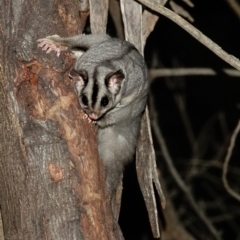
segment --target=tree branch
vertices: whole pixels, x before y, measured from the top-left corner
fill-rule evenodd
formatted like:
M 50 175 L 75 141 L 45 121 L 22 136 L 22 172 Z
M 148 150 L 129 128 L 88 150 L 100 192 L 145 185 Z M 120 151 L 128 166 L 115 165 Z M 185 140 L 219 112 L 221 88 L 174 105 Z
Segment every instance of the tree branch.
M 218 72 L 210 68 L 161 68 L 157 69 L 149 69 L 149 78 L 150 82 L 157 78 L 166 77 L 170 77 L 177 76 L 175 77 L 186 76 L 200 75 L 205 76 L 214 76 L 218 74 Z M 233 77 L 240 77 L 240 71 L 233 69 L 229 69 L 225 68 L 225 69 L 220 70 L 220 74 L 222 72 L 228 76 Z
M 155 108 L 154 103 L 150 104 L 153 108 L 153 109 L 152 112 L 156 114 L 153 116 L 152 125 L 156 139 L 161 149 L 162 153 L 167 165 L 172 177 L 176 180 L 175 181 L 181 190 L 182 190 L 185 195 L 191 206 L 195 212 L 205 225 L 206 227 L 209 231 L 213 235 L 215 239 L 220 239 L 219 235 L 215 228 L 204 213 L 200 210 L 198 205 L 194 199 L 191 193 L 186 185 L 177 171 L 175 167 L 172 159 L 170 155 L 163 136 L 157 122 L 156 110 L 154 108 Z M 152 101 L 153 103 L 153 98 L 150 98 Z
M 219 46 L 197 29 L 185 20 L 170 10 L 160 5 L 157 0 L 137 0 L 141 3 L 148 7 L 154 11 L 159 13 L 163 15 L 171 20 L 177 24 L 190 34 L 196 39 L 208 48 L 223 60 L 235 68 L 239 70 L 240 70 L 240 63 L 239 59 L 238 59 L 232 55 L 231 55 L 226 52 Z
M 194 22 L 194 18 L 191 16 L 189 12 L 188 12 L 183 8 L 179 5 L 174 2 L 175 1 L 170 1 L 169 3 L 171 7 L 175 13 L 184 17 L 190 21 L 190 22 Z
M 223 165 L 222 180 L 225 188 L 230 195 L 239 201 L 240 201 L 240 195 L 233 190 L 229 185 L 227 179 L 227 175 L 229 162 L 232 154 L 233 148 L 234 148 L 236 139 L 238 134 L 240 130 L 240 122 L 239 120 L 238 124 L 235 129 L 230 140 L 230 143 L 226 157 Z
M 234 12 L 238 17 L 239 19 L 240 17 L 240 6 L 237 1 L 238 0 L 226 0 L 226 1 L 232 9 Z

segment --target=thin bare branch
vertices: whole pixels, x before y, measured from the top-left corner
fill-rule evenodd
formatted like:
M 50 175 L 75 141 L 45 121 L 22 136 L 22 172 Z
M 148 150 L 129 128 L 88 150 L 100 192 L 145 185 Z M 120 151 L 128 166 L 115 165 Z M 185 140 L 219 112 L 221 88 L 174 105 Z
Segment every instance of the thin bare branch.
M 178 91 L 175 90 L 178 88 L 180 83 L 184 84 L 184 79 L 179 79 L 182 81 L 174 81 L 174 79 L 170 78 L 165 81 L 166 82 L 166 86 L 172 91 L 174 100 L 180 115 L 183 125 L 185 129 L 187 138 L 192 150 L 192 161 L 199 161 L 196 159 L 199 159 L 199 149 L 197 140 L 193 130 L 192 124 L 188 115 L 186 107 L 185 97 L 182 93 L 182 90 L 180 94 Z
M 194 7 L 194 4 L 189 0 L 181 0 L 184 2 L 189 6 L 192 7 Z
M 169 77 L 178 76 L 176 77 L 185 76 L 192 76 L 196 75 L 209 76 L 214 76 L 218 74 L 219 73 L 210 68 L 161 68 L 157 69 L 149 69 L 149 77 L 150 81 L 152 81 L 157 78 L 165 77 Z M 221 74 L 221 71 L 225 74 L 230 77 L 240 77 L 240 71 L 233 69 L 224 69 L 220 70 L 220 72 Z
M 226 0 L 226 1 L 230 6 L 236 15 L 240 18 L 240 6 L 238 2 L 236 1 L 238 0 Z
M 191 14 L 184 9 L 184 8 L 174 2 L 175 1 L 170 1 L 169 3 L 171 7 L 175 13 L 184 17 L 190 21 L 190 22 L 194 22 L 194 18 L 190 15 Z
M 240 77 L 240 72 L 238 70 L 232 69 L 223 69 L 223 72 L 229 76 L 234 77 Z
M 161 68 L 157 69 L 149 69 L 149 75 L 150 81 L 152 81 L 157 78 L 164 77 L 169 77 L 178 76 L 176 77 L 182 76 L 201 75 L 205 75 L 209 76 L 213 75 L 217 75 L 216 71 L 210 68 Z M 239 73 L 240 75 L 240 72 Z
M 152 125 L 156 139 L 161 149 L 162 153 L 167 165 L 172 177 L 174 178 L 176 183 L 183 192 L 185 195 L 189 203 L 203 223 L 204 223 L 206 227 L 209 231 L 213 235 L 215 239 L 219 239 L 220 240 L 220 237 L 217 231 L 208 218 L 200 208 L 194 199 L 189 189 L 186 185 L 177 171 L 175 167 L 172 159 L 170 155 L 163 136 L 161 132 L 160 128 L 158 124 L 157 119 L 155 107 L 152 98 L 150 98 L 151 102 L 152 102 L 151 107 L 154 114 L 152 122 Z
M 231 55 L 226 52 L 219 46 L 197 29 L 181 17 L 163 6 L 159 5 L 158 1 L 156 0 L 137 0 L 141 3 L 148 7 L 154 11 L 158 12 L 171 20 L 177 24 L 190 34 L 196 39 L 204 45 L 213 52 L 219 57 L 226 62 L 235 68 L 239 70 L 240 70 L 240 63 L 239 59 L 238 59 L 232 55 Z
M 230 142 L 230 143 L 226 157 L 223 165 L 222 180 L 225 188 L 230 195 L 239 201 L 240 201 L 240 195 L 233 190 L 229 185 L 228 181 L 227 180 L 227 175 L 229 162 L 232 155 L 233 147 L 234 149 L 236 139 L 238 134 L 240 130 L 240 122 L 239 120 L 238 124 L 235 129 L 231 137 Z

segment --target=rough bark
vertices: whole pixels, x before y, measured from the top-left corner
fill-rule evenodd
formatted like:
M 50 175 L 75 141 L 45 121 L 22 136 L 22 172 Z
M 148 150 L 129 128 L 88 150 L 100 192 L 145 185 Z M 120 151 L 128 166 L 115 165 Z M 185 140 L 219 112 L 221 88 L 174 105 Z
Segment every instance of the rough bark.
M 42 239 L 116 239 L 114 230 L 117 226 L 113 222 L 109 201 L 106 193 L 104 179 L 104 169 L 101 161 L 98 157 L 95 126 L 88 123 L 79 109 L 73 89 L 72 83 L 68 77 L 68 73 L 75 60 L 71 55 L 66 54 L 58 58 L 53 54 L 46 55 L 37 49 L 37 39 L 48 35 L 57 34 L 64 36 L 78 34 L 82 32 L 88 13 L 84 6 L 82 13 L 78 0 L 66 1 L 25 1 L 0 1 L 0 8 L 0 80 L 0 187 L 1 191 L 0 200 L 5 238 L 13 240 Z

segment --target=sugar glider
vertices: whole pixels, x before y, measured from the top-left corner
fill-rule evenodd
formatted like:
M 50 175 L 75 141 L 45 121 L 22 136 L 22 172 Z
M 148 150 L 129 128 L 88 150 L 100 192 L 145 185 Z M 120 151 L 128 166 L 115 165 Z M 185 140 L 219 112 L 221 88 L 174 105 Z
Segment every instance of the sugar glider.
M 106 168 L 106 182 L 108 191 L 111 197 L 119 183 L 125 165 L 133 159 L 135 152 L 139 133 L 141 117 L 146 105 L 147 98 L 149 90 L 149 84 L 147 78 L 147 70 L 144 59 L 135 47 L 127 41 L 123 41 L 119 39 L 112 38 L 105 34 L 91 34 L 87 35 L 81 34 L 81 35 L 65 38 L 60 37 L 57 35 L 50 36 L 38 40 L 38 46 L 48 53 L 56 50 L 58 57 L 62 51 L 67 50 L 75 51 L 80 49 L 86 51 L 80 56 L 76 53 L 76 62 L 74 67 L 70 73 L 70 77 L 74 80 L 75 91 L 77 95 L 81 109 L 86 113 L 90 121 L 94 121 L 98 126 L 98 146 L 99 154 Z

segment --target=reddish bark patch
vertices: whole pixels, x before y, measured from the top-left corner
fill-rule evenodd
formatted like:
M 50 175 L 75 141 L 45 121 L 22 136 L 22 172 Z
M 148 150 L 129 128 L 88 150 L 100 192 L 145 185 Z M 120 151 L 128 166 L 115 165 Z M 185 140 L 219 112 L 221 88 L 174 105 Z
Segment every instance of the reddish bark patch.
M 31 81 L 32 84 L 37 85 L 38 82 L 36 77 L 35 77 L 38 72 L 40 71 L 41 67 L 41 66 L 38 61 L 34 60 L 32 60 L 25 64 L 22 61 L 21 64 L 21 69 L 17 70 L 16 74 L 16 78 L 14 80 L 15 85 L 17 88 L 22 84 L 28 81 Z
M 20 62 L 21 67 L 16 71 L 15 85 L 17 88 L 16 96 L 18 100 L 26 109 L 30 115 L 40 120 L 44 120 L 48 118 L 52 119 L 54 114 L 54 113 L 60 113 L 59 109 L 68 107 L 73 98 L 76 98 L 73 92 L 73 86 L 71 81 L 68 76 L 68 70 L 70 69 L 69 62 L 73 63 L 73 59 L 70 55 L 65 59 L 68 64 L 63 63 L 64 68 L 66 69 L 62 70 L 55 69 L 52 67 L 44 66 L 36 60 L 26 63 Z M 59 114 L 54 115 L 58 115 L 59 119 Z
M 51 177 L 54 182 L 58 182 L 61 181 L 64 177 L 64 170 L 59 167 L 56 165 L 52 163 L 51 162 L 48 166 L 49 173 Z
M 51 119 L 59 124 L 59 130 L 62 136 L 66 141 L 69 151 L 72 156 L 70 166 L 71 171 L 70 176 L 73 190 L 79 201 L 80 223 L 83 235 L 85 239 L 115 239 L 114 234 L 112 230 L 115 226 L 112 218 L 110 206 L 110 200 L 107 196 L 105 187 L 103 163 L 99 161 L 96 137 L 96 130 L 95 126 L 86 120 L 83 113 L 78 106 L 78 101 L 73 89 L 72 83 L 68 76 L 69 68 L 69 61 L 73 60 L 71 56 L 66 54 L 63 59 L 62 68 L 58 69 L 51 67 L 45 67 L 36 61 L 28 63 L 22 64 L 22 66 L 17 72 L 16 83 L 17 81 L 17 99 L 25 108 L 29 115 L 37 119 L 42 120 Z M 63 170 L 51 162 L 47 168 L 54 183 L 64 179 Z

